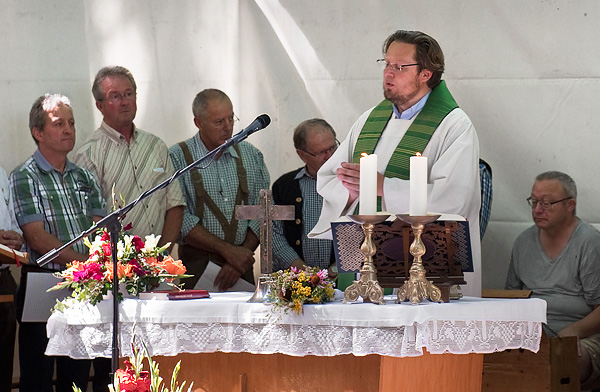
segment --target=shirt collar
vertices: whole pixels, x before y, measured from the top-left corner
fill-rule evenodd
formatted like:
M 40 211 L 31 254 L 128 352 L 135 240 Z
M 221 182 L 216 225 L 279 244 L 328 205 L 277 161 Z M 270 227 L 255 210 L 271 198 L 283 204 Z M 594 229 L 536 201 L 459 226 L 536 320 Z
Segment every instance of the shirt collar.
M 38 166 L 42 171 L 47 172 L 55 171 L 62 174 L 77 168 L 77 166 L 71 162 L 67 158 L 64 172 L 62 173 L 57 169 L 52 166 L 42 154 L 38 148 L 33 154 L 33 158 Z
M 200 137 L 199 132 L 197 132 L 194 136 L 194 140 L 198 145 L 203 155 L 204 155 L 211 151 L 209 151 L 203 142 Z M 237 159 L 238 155 L 236 151 L 233 147 L 232 145 L 225 150 L 224 149 L 223 154 L 228 154 Z
M 397 119 L 411 120 L 417 113 L 421 111 L 425 104 L 431 92 L 431 89 L 426 95 L 421 98 L 418 102 L 408 109 L 400 113 L 399 109 L 398 109 L 394 103 L 393 109 L 396 120 Z
M 119 142 L 126 143 L 125 137 L 119 132 L 110 126 L 103 120 L 100 127 L 105 134 L 114 141 Z M 138 131 L 134 123 L 133 126 L 133 133 L 131 138 L 130 143 L 137 139 Z
M 300 169 L 294 178 L 296 180 L 298 180 L 305 176 L 312 179 L 316 179 L 316 178 L 310 175 L 306 169 L 306 166 L 304 166 L 304 167 Z

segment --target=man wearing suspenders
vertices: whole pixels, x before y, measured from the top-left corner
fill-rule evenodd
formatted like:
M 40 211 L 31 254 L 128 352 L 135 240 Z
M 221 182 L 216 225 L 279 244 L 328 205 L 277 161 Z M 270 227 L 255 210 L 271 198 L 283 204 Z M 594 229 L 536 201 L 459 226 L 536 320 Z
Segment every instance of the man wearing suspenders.
M 182 241 L 179 255 L 187 269 L 194 277 L 185 280 L 186 288 L 193 288 L 211 260 L 222 268 L 215 278 L 214 284 L 223 292 L 235 284 L 240 277 L 254 284 L 253 272 L 254 252 L 259 243 L 259 223 L 255 221 L 239 221 L 234 218 L 235 205 L 258 205 L 260 189 L 269 189 L 270 182 L 268 171 L 265 165 L 262 153 L 248 142 L 242 142 L 219 153 L 211 164 L 206 167 L 192 169 L 179 179 L 187 205 L 184 214 L 181 233 Z M 235 117 L 231 101 L 225 93 L 216 89 L 206 89 L 197 94 L 193 103 L 194 122 L 199 132 L 191 138 L 171 147 L 169 151 L 176 171 L 183 168 L 219 146 L 232 136 Z

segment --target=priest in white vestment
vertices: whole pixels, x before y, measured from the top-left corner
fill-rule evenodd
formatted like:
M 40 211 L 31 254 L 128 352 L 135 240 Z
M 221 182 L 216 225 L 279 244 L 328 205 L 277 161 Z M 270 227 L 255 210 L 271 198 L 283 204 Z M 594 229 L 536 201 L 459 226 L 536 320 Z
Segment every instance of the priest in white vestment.
M 384 59 L 380 60 L 384 67 L 383 78 L 383 87 L 385 99 L 393 104 L 391 116 L 384 125 L 373 151 L 365 152 L 378 154 L 378 194 L 381 198 L 381 210 L 393 213 L 406 213 L 409 209 L 409 180 L 384 176 L 389 161 L 406 132 L 426 105 L 434 89 L 447 89 L 441 79 L 444 68 L 444 58 L 440 47 L 434 39 L 423 33 L 415 31 L 398 31 L 386 39 L 384 46 Z M 462 294 L 470 296 L 481 296 L 481 258 L 479 229 L 480 192 L 479 167 L 479 145 L 475 128 L 464 111 L 457 107 L 442 116 L 421 154 L 428 158 L 428 212 L 455 214 L 465 217 L 469 223 L 474 272 L 465 272 L 466 286 L 462 286 Z M 359 163 L 352 163 L 355 156 L 355 146 L 364 127 L 376 107 L 369 110 L 359 117 L 336 152 L 318 171 L 317 191 L 323 196 L 323 206 L 320 218 L 310 235 L 322 238 L 331 238 L 330 223 L 345 215 L 353 213 L 358 202 L 359 188 Z

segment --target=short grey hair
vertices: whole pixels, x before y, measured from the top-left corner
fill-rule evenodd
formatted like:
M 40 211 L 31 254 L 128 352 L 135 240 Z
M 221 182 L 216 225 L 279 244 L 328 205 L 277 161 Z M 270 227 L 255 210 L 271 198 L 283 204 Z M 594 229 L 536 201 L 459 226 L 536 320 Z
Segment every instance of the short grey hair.
M 101 101 L 105 99 L 105 92 L 101 90 L 101 85 L 104 79 L 108 77 L 126 77 L 131 83 L 135 92 L 137 92 L 137 87 L 135 81 L 131 72 L 127 68 L 120 66 L 107 66 L 100 69 L 96 75 L 92 87 L 92 93 L 96 101 Z
M 38 142 L 33 135 L 33 129 L 36 128 L 43 130 L 45 125 L 47 113 L 52 110 L 62 105 L 69 107 L 72 111 L 72 107 L 69 98 L 61 94 L 53 94 L 47 93 L 37 98 L 30 109 L 29 118 L 29 126 L 31 134 L 37 146 Z
M 302 122 L 295 128 L 293 136 L 294 148 L 305 151 L 306 147 L 306 142 L 308 131 L 316 127 L 321 127 L 331 132 L 334 138 L 336 138 L 336 134 L 333 128 L 326 120 L 318 118 L 313 118 Z
M 203 90 L 197 94 L 193 101 L 192 107 L 192 111 L 195 117 L 200 118 L 208 106 L 212 101 L 221 101 L 225 100 L 230 101 L 229 97 L 221 90 L 211 88 Z
M 572 177 L 564 173 L 557 171 L 548 171 L 538 175 L 535 180 L 537 181 L 552 180 L 557 180 L 562 186 L 567 197 L 569 197 L 575 200 L 577 199 L 577 187 L 575 182 Z

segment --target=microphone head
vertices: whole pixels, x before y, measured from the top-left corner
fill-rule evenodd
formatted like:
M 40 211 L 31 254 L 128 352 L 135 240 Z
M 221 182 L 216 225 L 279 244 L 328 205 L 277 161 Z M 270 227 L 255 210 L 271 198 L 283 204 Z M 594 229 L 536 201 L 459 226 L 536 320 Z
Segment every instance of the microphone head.
M 264 128 L 269 125 L 271 121 L 270 117 L 267 114 L 263 114 L 256 118 L 261 124 L 261 128 Z

